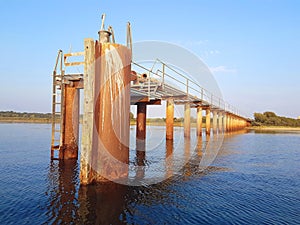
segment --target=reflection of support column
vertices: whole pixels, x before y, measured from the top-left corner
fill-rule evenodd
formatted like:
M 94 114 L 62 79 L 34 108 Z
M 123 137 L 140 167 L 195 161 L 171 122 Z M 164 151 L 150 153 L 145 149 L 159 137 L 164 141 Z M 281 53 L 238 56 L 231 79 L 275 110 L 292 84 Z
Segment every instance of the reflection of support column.
M 210 125 L 211 122 L 210 119 L 211 121 L 210 116 L 210 109 L 208 109 L 210 108 L 206 109 L 206 135 L 210 135 L 210 128 L 211 130 Z
M 138 140 L 137 138 L 136 143 L 136 161 L 138 166 L 144 166 L 145 164 L 145 160 L 146 154 L 145 150 L 146 144 L 145 140 Z
M 124 209 L 128 208 L 128 202 L 133 200 L 128 191 L 128 186 L 124 185 L 117 184 L 112 182 L 107 182 L 96 185 L 84 186 L 80 186 L 78 193 L 78 201 L 77 205 L 79 208 L 71 212 L 77 212 L 81 217 L 75 217 L 73 214 L 73 219 L 70 223 L 74 222 L 74 217 L 77 219 L 75 223 L 84 224 L 88 223 L 97 224 L 118 224 L 122 223 L 126 221 L 126 216 L 119 216 L 124 214 Z M 60 222 L 65 220 L 59 220 Z M 87 222 L 81 222 L 83 221 L 89 221 Z
M 174 101 L 173 99 L 169 99 L 167 100 L 166 113 L 166 139 L 169 140 L 173 140 L 173 136 L 174 116 Z
M 202 136 L 202 108 L 203 107 L 199 106 L 197 108 L 197 136 Z
M 184 113 L 184 136 L 186 137 L 190 137 L 190 104 L 188 103 L 185 104 Z
M 136 103 L 137 105 L 137 110 L 136 127 L 136 138 L 140 140 L 145 140 L 146 136 L 146 118 L 147 104 L 145 103 L 139 102 L 141 103 Z
M 218 116 L 217 111 L 213 111 L 213 133 L 216 134 L 217 132 L 217 124 Z
M 166 140 L 166 156 L 165 160 L 166 168 L 166 178 L 168 178 L 172 176 L 173 174 L 173 147 L 174 143 L 173 145 L 173 140 Z
M 146 144 L 145 140 L 136 139 L 136 162 L 138 167 L 136 173 L 136 178 L 139 179 L 143 179 L 145 175 L 145 170 L 144 165 L 145 167 L 146 151 Z
M 185 138 L 184 141 L 184 156 L 185 160 L 184 175 L 186 176 L 190 176 L 191 174 L 190 164 L 189 161 L 191 153 L 190 152 L 191 144 L 191 140 L 189 138 Z
M 76 87 L 65 86 L 64 98 L 65 110 L 64 119 L 63 142 L 63 147 L 61 152 L 60 150 L 60 158 L 63 159 L 77 159 L 78 157 L 78 148 L 79 126 L 79 89 L 75 88 Z
M 197 142 L 197 154 L 200 158 L 200 159 L 201 161 L 201 159 L 203 152 L 203 142 L 202 137 L 198 137 Z M 199 164 L 200 162 L 199 160 Z
M 67 160 L 61 160 L 57 163 L 51 162 L 49 174 L 48 178 L 48 182 L 49 182 L 46 194 L 49 203 L 47 207 L 48 215 L 50 219 L 51 216 L 53 224 L 59 224 L 63 221 L 64 223 L 69 224 L 74 223 L 74 218 L 78 218 L 78 206 L 76 192 L 77 194 L 77 186 L 76 182 L 78 177 L 78 166 L 77 159 L 71 159 Z

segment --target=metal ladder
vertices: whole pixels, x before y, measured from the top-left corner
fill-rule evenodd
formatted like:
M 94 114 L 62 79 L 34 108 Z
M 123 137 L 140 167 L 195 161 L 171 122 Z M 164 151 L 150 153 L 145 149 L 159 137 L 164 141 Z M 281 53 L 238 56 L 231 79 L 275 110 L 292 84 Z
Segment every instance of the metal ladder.
M 65 72 L 63 69 L 63 54 L 62 50 L 59 50 L 56 60 L 56 63 L 53 71 L 52 96 L 52 128 L 51 151 L 51 159 L 59 159 L 59 150 L 60 152 L 62 145 L 63 147 L 63 135 L 62 135 L 64 123 L 63 114 L 64 116 L 64 83 L 63 85 Z M 60 63 L 59 70 L 59 74 L 58 71 L 58 66 Z M 54 153 L 57 151 L 58 155 Z

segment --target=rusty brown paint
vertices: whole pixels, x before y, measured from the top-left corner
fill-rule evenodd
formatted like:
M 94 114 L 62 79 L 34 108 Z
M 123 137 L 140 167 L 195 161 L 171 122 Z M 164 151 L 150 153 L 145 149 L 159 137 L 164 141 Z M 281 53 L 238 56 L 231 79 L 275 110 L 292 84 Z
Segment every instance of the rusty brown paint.
M 169 99 L 167 100 L 166 109 L 166 139 L 169 140 L 173 140 L 173 136 L 174 118 L 174 101 L 173 99 Z
M 77 159 L 78 157 L 78 148 L 79 126 L 79 91 L 78 89 L 74 87 L 70 87 L 66 85 L 65 87 L 64 98 L 65 109 L 64 118 L 63 145 L 59 155 L 61 159 Z
M 137 109 L 136 126 L 136 138 L 139 140 L 145 140 L 146 136 L 146 119 L 147 107 L 147 103 L 137 103 Z
M 130 78 L 131 81 L 136 81 L 137 79 L 137 72 L 135 71 L 131 71 Z
M 197 108 L 197 136 L 202 136 L 202 117 L 203 119 L 202 112 L 202 108 L 203 107 L 199 106 Z
M 218 119 L 218 115 L 217 111 L 213 111 L 213 133 L 217 134 L 215 133 L 217 133 L 217 130 L 218 126 L 217 128 L 218 123 L 217 125 Z
M 124 46 L 117 44 L 105 43 L 101 43 L 96 42 L 95 51 L 95 98 L 95 111 L 94 115 L 97 132 L 97 146 L 97 151 L 93 153 L 92 166 L 96 170 L 99 175 L 95 179 L 95 181 L 102 181 L 113 180 L 127 177 L 128 173 L 129 151 L 129 143 L 130 123 L 129 119 L 130 107 L 130 85 L 131 63 L 131 54 L 129 49 Z M 115 69 L 122 65 L 121 69 Z
M 207 108 L 206 111 L 206 135 L 210 135 L 211 125 L 210 127 L 211 122 L 211 118 L 210 114 L 211 112 L 209 108 Z

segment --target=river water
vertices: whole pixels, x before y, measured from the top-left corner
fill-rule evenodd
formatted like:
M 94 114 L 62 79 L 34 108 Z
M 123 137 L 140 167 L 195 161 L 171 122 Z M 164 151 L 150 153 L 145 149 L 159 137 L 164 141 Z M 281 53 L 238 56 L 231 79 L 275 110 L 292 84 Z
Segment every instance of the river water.
M 193 129 L 191 141 L 187 142 L 182 136 L 182 128 L 176 128 L 174 143 L 170 145 L 164 141 L 164 127 L 149 127 L 147 131 L 148 137 L 143 167 L 142 171 L 131 170 L 129 177 L 140 175 L 144 178 L 137 186 L 126 186 L 121 184 L 109 183 L 81 187 L 79 183 L 79 163 L 75 160 L 51 162 L 49 148 L 51 136 L 51 127 L 47 124 L 0 124 L 0 224 L 300 224 L 300 133 L 295 132 L 287 133 L 261 133 L 249 132 L 224 135 L 224 139 L 204 138 L 195 140 Z M 134 137 L 135 131 L 132 127 L 130 159 L 133 168 L 136 159 Z M 168 166 L 166 159 L 170 155 L 167 151 L 172 152 L 172 166 Z M 208 146 L 213 146 L 210 150 L 213 154 L 204 153 Z M 154 177 L 159 179 L 152 182 Z M 206 157 L 205 161 L 201 160 Z

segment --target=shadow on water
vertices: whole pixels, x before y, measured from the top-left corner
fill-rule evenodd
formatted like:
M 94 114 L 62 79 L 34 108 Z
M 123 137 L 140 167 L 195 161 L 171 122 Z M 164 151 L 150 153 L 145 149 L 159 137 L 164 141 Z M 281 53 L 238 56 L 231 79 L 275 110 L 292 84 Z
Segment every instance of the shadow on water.
M 197 140 L 196 148 L 192 150 L 191 140 L 185 138 L 182 151 L 184 163 L 183 167 L 178 171 L 174 171 L 174 157 L 173 153 L 175 144 L 171 141 L 166 141 L 164 148 L 164 153 L 162 157 L 165 161 L 165 179 L 161 182 L 155 184 L 140 186 L 128 186 L 110 182 L 85 186 L 80 186 L 79 181 L 79 164 L 77 160 L 54 161 L 51 162 L 47 181 L 49 186 L 46 194 L 48 198 L 47 215 L 47 223 L 62 224 L 60 223 L 91 224 L 113 224 L 132 223 L 143 224 L 146 220 L 149 223 L 155 223 L 160 220 L 154 215 L 149 217 L 148 212 L 142 209 L 152 206 L 163 205 L 171 205 L 176 208 L 179 203 L 173 199 L 178 193 L 174 187 L 182 184 L 190 179 L 194 176 L 200 177 L 212 172 L 225 169 L 207 165 L 217 154 L 216 146 L 212 142 L 212 140 L 217 143 L 216 137 L 206 138 L 199 137 Z M 145 164 L 146 158 L 145 143 L 139 143 L 138 146 L 135 159 L 139 169 L 136 172 L 136 179 L 145 176 Z M 207 156 L 208 162 L 202 159 Z

